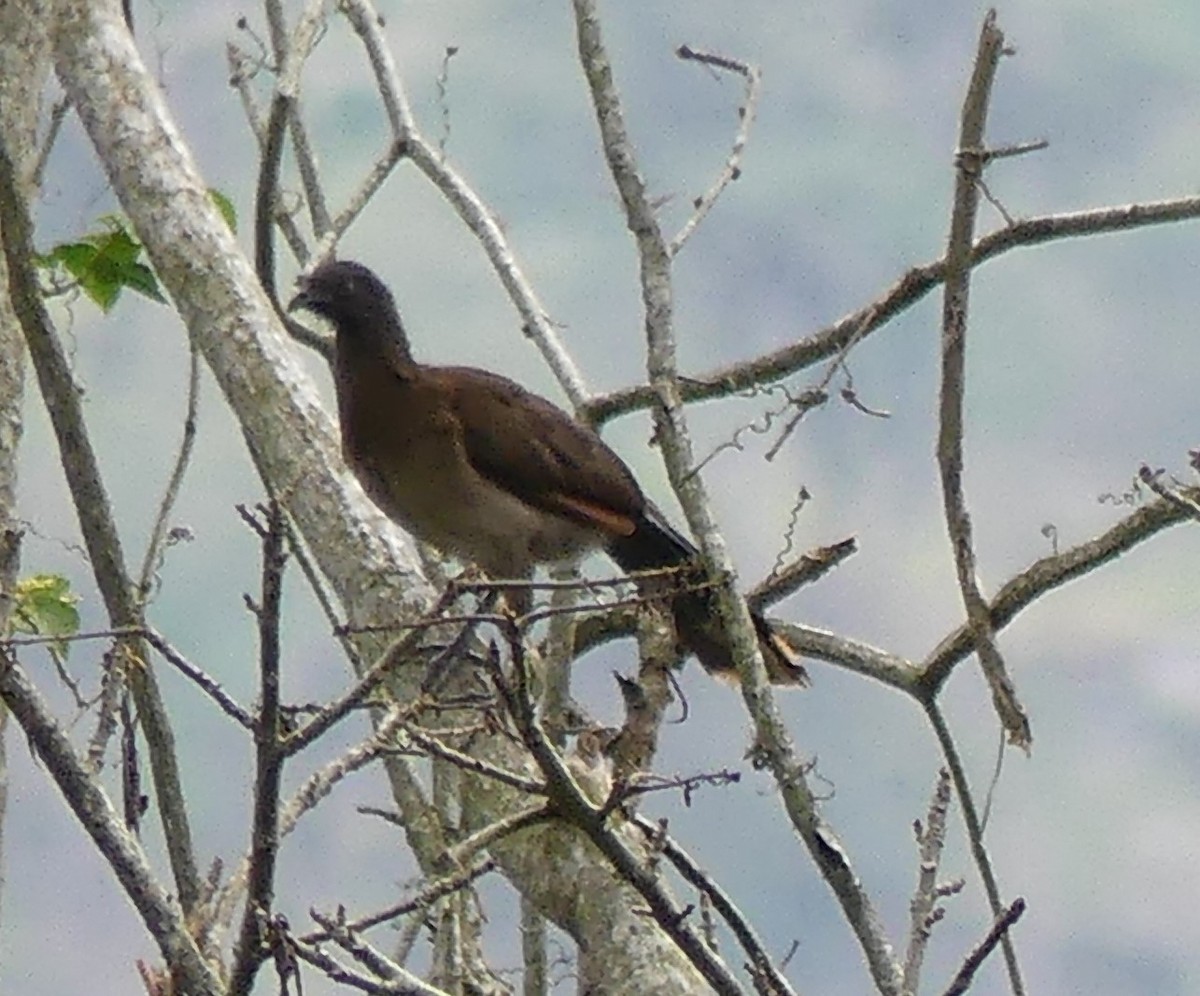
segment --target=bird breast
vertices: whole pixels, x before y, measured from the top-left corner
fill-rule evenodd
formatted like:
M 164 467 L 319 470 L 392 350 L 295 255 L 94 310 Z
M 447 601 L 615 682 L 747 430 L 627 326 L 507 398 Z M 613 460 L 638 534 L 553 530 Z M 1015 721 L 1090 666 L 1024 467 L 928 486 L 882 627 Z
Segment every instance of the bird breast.
M 416 537 L 446 553 L 475 564 L 497 578 L 527 578 L 536 564 L 563 560 L 602 545 L 601 533 L 544 510 L 533 508 L 480 474 L 466 457 L 459 427 L 452 416 L 426 401 L 419 386 L 410 390 L 409 403 L 397 407 L 396 418 L 381 425 L 372 406 L 345 405 L 341 413 L 343 451 L 347 463 L 368 495 L 382 511 Z M 356 390 L 350 398 L 363 396 Z

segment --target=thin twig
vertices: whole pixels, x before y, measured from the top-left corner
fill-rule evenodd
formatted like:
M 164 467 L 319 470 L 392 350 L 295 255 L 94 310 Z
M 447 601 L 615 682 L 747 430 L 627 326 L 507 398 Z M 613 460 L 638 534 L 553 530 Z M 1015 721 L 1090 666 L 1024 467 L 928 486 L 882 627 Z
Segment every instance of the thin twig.
M 343 633 L 338 632 L 341 622 L 331 594 L 325 581 L 313 560 L 308 547 L 289 512 L 285 522 L 289 555 L 299 567 L 328 624 L 341 643 L 344 651 L 352 658 L 352 663 L 361 663 L 357 651 L 352 641 Z
M 1166 486 L 1161 479 L 1163 472 L 1153 470 L 1147 465 L 1143 464 L 1139 469 L 1138 478 L 1151 489 L 1155 494 L 1174 505 L 1195 520 L 1200 521 L 1200 502 L 1184 493 Z
M 513 833 L 552 818 L 552 814 L 543 801 L 540 801 L 510 813 L 462 838 L 449 848 L 446 854 L 446 860 L 459 865 L 464 864 L 476 853 L 491 847 L 499 841 Z
M 341 964 L 316 946 L 292 938 L 291 943 L 297 956 L 320 970 L 332 981 L 341 985 L 356 989 L 371 996 L 451 996 L 443 990 L 434 988 L 418 981 L 420 988 L 414 988 L 408 980 L 416 977 L 406 974 L 402 979 L 381 980 L 365 975 Z
M 738 109 L 739 123 L 732 147 L 720 173 L 710 188 L 693 202 L 694 212 L 683 227 L 671 241 L 668 250 L 672 257 L 676 256 L 707 215 L 728 185 L 741 176 L 741 161 L 756 114 L 761 85 L 761 74 L 759 68 L 745 62 L 713 53 L 697 51 L 684 44 L 675 53 L 681 59 L 739 74 L 746 80 L 744 101 Z
M 789 565 L 777 564 L 770 576 L 745 595 L 751 610 L 762 611 L 772 604 L 789 596 L 802 587 L 814 583 L 858 551 L 857 541 L 853 536 L 834 544 L 810 550 Z
M 265 150 L 268 137 L 268 124 L 261 111 L 251 85 L 260 65 L 254 59 L 234 43 L 229 43 L 226 50 L 230 74 L 230 84 L 237 90 L 242 103 L 244 113 L 261 153 Z M 310 254 L 292 214 L 279 209 L 276 196 L 272 201 L 271 214 L 296 260 L 304 264 Z
M 229 996 L 245 996 L 251 989 L 258 969 L 268 952 L 262 943 L 262 924 L 270 918 L 274 897 L 276 860 L 279 844 L 279 797 L 285 758 L 280 706 L 280 632 L 283 574 L 286 561 L 284 520 L 281 506 L 273 500 L 266 510 L 267 521 L 263 535 L 261 602 L 256 611 L 260 645 L 260 707 L 254 727 L 256 754 L 256 772 L 247 898 L 240 932 L 235 948 L 229 986 Z
M 317 238 L 323 237 L 330 231 L 332 224 L 319 175 L 315 151 L 312 147 L 304 121 L 300 104 L 298 100 L 289 104 L 289 129 L 292 139 L 292 146 L 309 210 L 310 220 Z
M 93 774 L 98 773 L 103 765 L 107 746 L 116 730 L 116 719 L 125 686 L 126 677 L 124 673 L 128 655 L 122 652 L 124 645 L 115 645 L 104 656 L 101 671 L 101 686 L 97 711 L 96 727 L 88 745 L 87 755 L 88 771 Z
M 197 430 L 197 413 L 199 393 L 200 354 L 194 343 L 189 350 L 189 366 L 188 387 L 182 436 L 177 456 L 159 507 L 143 560 L 138 589 L 143 606 L 149 601 L 154 587 L 155 576 L 162 564 L 167 544 L 168 522 L 178 496 L 193 451 Z
M 165 660 L 191 680 L 202 690 L 229 716 L 247 730 L 252 730 L 255 724 L 250 714 L 237 703 L 221 686 L 218 682 L 202 669 L 188 660 L 160 633 L 152 627 L 146 627 L 143 632 L 146 640 Z
M 431 986 L 385 956 L 371 945 L 357 937 L 347 926 L 336 919 L 324 916 L 316 911 L 309 911 L 312 918 L 329 933 L 330 939 L 381 980 L 403 984 L 404 988 L 397 990 L 379 990 L 383 992 L 399 992 L 409 996 L 448 996 L 444 990 Z
M 445 48 L 438 75 L 436 79 L 436 100 L 440 112 L 441 130 L 438 140 L 438 150 L 444 161 L 451 133 L 451 120 L 448 91 L 450 62 L 458 52 L 458 47 L 452 45 Z
M 289 98 L 281 91 L 274 96 L 266 127 L 255 199 L 255 271 L 278 319 L 292 337 L 332 362 L 333 346 L 330 340 L 291 317 L 283 306 L 278 294 L 275 270 L 274 235 L 277 213 L 278 178 L 283 152 L 283 143 L 290 112 Z
M 444 743 L 436 737 L 432 737 L 410 724 L 404 727 L 403 735 L 428 754 L 467 772 L 492 779 L 531 796 L 542 796 L 547 788 L 540 781 L 511 772 L 480 757 L 473 757 Z M 395 746 L 391 750 L 404 750 Z
M 267 15 L 274 64 L 279 67 L 279 90 L 287 96 L 288 125 L 296 164 L 301 180 L 313 230 L 319 238 L 330 229 L 329 213 L 315 155 L 304 124 L 299 95 L 299 78 L 303 68 L 325 29 L 326 15 L 324 4 L 314 0 L 310 0 L 297 20 L 293 31 L 288 34 L 283 0 L 266 0 L 264 5 Z
M 63 94 L 54 102 L 50 114 L 45 137 L 42 141 L 31 177 L 31 187 L 33 191 L 41 190 L 48 161 L 70 106 L 70 99 Z
M 606 779 L 610 784 L 601 796 L 606 811 L 613 809 L 630 795 L 628 787 L 631 781 L 649 770 L 657 750 L 659 734 L 669 706 L 673 700 L 673 669 L 679 665 L 679 655 L 672 624 L 663 622 L 659 612 L 642 612 L 637 625 L 638 657 L 638 675 L 635 681 L 614 673 L 621 695 L 625 717 L 619 730 L 606 745 L 603 734 L 590 731 L 579 733 L 575 742 L 576 761 L 587 775 L 602 788 Z
M 634 821 L 656 844 L 682 877 L 705 896 L 732 931 L 749 960 L 750 969 L 759 990 L 777 996 L 794 995 L 794 989 L 776 965 L 750 922 L 721 887 L 698 862 L 671 837 L 662 833 L 659 825 L 639 815 Z
M 996 757 L 991 776 L 984 799 L 984 803 L 980 820 L 981 832 L 985 832 L 989 822 L 996 791 L 999 785 L 1003 769 L 1004 761 L 1006 754 L 1006 744 L 1002 731 L 998 731 L 996 750 Z
M 397 664 L 413 652 L 426 629 L 448 621 L 438 616 L 453 601 L 453 592 L 445 591 L 431 611 L 422 619 L 410 624 L 401 624 L 405 632 L 391 643 L 362 675 L 354 686 L 311 718 L 306 725 L 286 738 L 283 747 L 286 754 L 291 755 L 303 750 L 362 704 L 395 668 Z
M 345 923 L 343 928 L 355 933 L 363 931 L 414 912 L 424 912 L 439 900 L 466 887 L 497 868 L 496 861 L 491 857 L 478 860 L 436 880 L 426 883 L 416 894 L 405 900 L 378 912 Z M 318 943 L 330 939 L 331 935 L 328 929 L 305 934 L 300 940 L 306 943 Z
M 1001 940 L 1007 938 L 1010 930 L 1025 912 L 1026 904 L 1024 899 L 1018 898 L 996 918 L 988 933 L 976 948 L 971 952 L 945 992 L 942 996 L 960 996 L 968 990 L 975 974 L 986 958 Z
M 764 458 L 769 461 L 773 459 L 790 434 L 810 410 L 825 404 L 828 400 L 828 392 L 811 387 L 794 396 L 785 384 L 755 384 L 737 396 L 748 398 L 763 396 L 781 395 L 784 401 L 766 409 L 750 421 L 735 428 L 731 436 L 717 445 L 694 466 L 692 473 L 699 473 L 723 453 L 730 451 L 745 452 L 747 439 L 750 435 L 765 437 L 785 415 L 789 416 L 776 441 L 764 454 Z M 683 378 L 683 384 L 687 386 L 688 378 Z
M 282 809 L 278 824 L 278 835 L 281 840 L 293 831 L 302 817 L 322 802 L 344 778 L 378 759 L 391 744 L 393 736 L 400 725 L 407 717 L 407 711 L 396 705 L 378 722 L 372 735 L 310 775 Z M 232 915 L 237 902 L 246 887 L 250 870 L 250 856 L 244 856 L 214 903 L 213 922 L 225 924 Z
M 924 824 L 917 822 L 915 827 L 919 852 L 918 882 L 910 903 L 910 920 L 909 941 L 904 964 L 905 993 L 918 993 L 921 969 L 933 926 L 941 916 L 936 904 L 939 897 L 938 876 L 946 836 L 948 812 L 951 800 L 950 773 L 943 767 L 939 772 Z
M 141 624 L 60 635 L 45 635 L 11 636 L 0 639 L 0 646 L 4 649 L 25 646 L 52 645 L 58 643 L 80 642 L 98 639 L 115 639 L 144 636 L 146 630 Z
M 962 810 L 971 852 L 980 875 L 993 915 L 999 918 L 1005 910 L 991 862 L 984 843 L 982 826 L 962 761 L 945 718 L 936 703 L 926 703 L 925 711 L 933 727 L 955 787 L 955 792 Z M 1006 933 L 1001 938 L 1011 987 L 1015 996 L 1024 992 L 1015 947 Z
M 121 783 L 124 820 L 126 828 L 136 836 L 140 836 L 140 823 L 145 810 L 147 800 L 142 791 L 140 769 L 138 759 L 136 733 L 136 724 L 131 706 L 131 698 L 127 689 L 120 697 L 120 721 L 122 735 L 121 750 Z
M 428 755 L 480 776 L 492 779 L 526 794 L 538 796 L 545 794 L 545 786 L 537 781 L 504 769 L 490 762 L 454 749 L 437 738 L 421 731 L 410 723 L 404 727 L 400 737 L 401 742 L 390 747 L 388 751 L 408 752 L 403 743 L 406 738 Z
M 984 151 L 987 162 L 1024 155 L 1047 149 L 1050 143 L 1046 138 L 1036 140 L 989 148 Z

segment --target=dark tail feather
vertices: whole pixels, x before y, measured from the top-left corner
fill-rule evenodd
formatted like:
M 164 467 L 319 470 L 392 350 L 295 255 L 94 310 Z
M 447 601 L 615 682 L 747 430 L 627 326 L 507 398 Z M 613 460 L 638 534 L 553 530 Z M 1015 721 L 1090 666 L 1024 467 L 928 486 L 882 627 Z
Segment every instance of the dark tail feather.
M 712 675 L 737 681 L 737 673 L 729 647 L 721 632 L 712 591 L 700 589 L 678 593 L 672 600 L 672 611 L 680 641 Z M 690 542 L 670 526 L 651 505 L 633 535 L 612 540 L 608 548 L 611 556 L 627 573 L 684 566 L 697 560 L 698 552 Z M 760 613 L 752 612 L 752 617 L 771 682 L 782 685 L 806 685 L 810 682 L 805 668 L 799 663 L 798 656 L 781 636 L 772 632 L 766 619 Z M 697 570 L 681 570 L 678 583 L 683 586 L 701 584 L 704 576 Z

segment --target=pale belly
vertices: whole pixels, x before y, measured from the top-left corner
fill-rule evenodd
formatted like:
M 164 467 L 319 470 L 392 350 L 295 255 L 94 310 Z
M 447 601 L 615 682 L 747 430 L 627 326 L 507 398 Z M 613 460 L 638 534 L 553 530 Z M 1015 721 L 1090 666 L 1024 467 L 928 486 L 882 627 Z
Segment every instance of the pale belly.
M 494 578 L 521 578 L 529 576 L 536 565 L 565 560 L 602 544 L 601 534 L 558 516 L 530 507 L 470 469 L 449 461 L 420 461 L 421 473 L 372 467 L 368 461 L 356 460 L 350 464 L 365 491 L 382 511 L 416 537 L 446 553 L 479 566 Z

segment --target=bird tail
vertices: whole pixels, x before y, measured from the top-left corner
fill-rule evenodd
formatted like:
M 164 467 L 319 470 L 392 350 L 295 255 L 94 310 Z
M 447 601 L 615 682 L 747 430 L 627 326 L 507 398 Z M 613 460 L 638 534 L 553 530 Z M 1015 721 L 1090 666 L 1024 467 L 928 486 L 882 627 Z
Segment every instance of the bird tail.
M 656 508 L 649 506 L 631 536 L 614 538 L 609 545 L 609 553 L 622 569 L 629 572 L 682 568 L 676 584 L 685 588 L 702 584 L 704 577 L 697 563 L 698 552 L 692 543 L 670 526 Z M 674 595 L 670 605 L 681 644 L 693 654 L 711 675 L 737 682 L 738 676 L 729 645 L 721 629 L 713 591 L 709 588 L 691 587 Z M 800 686 L 809 684 L 807 670 L 799 663 L 799 657 L 782 636 L 772 631 L 768 622 L 760 613 L 752 610 L 751 614 L 769 677 L 774 684 Z M 696 565 L 691 571 L 687 569 L 689 564 Z

